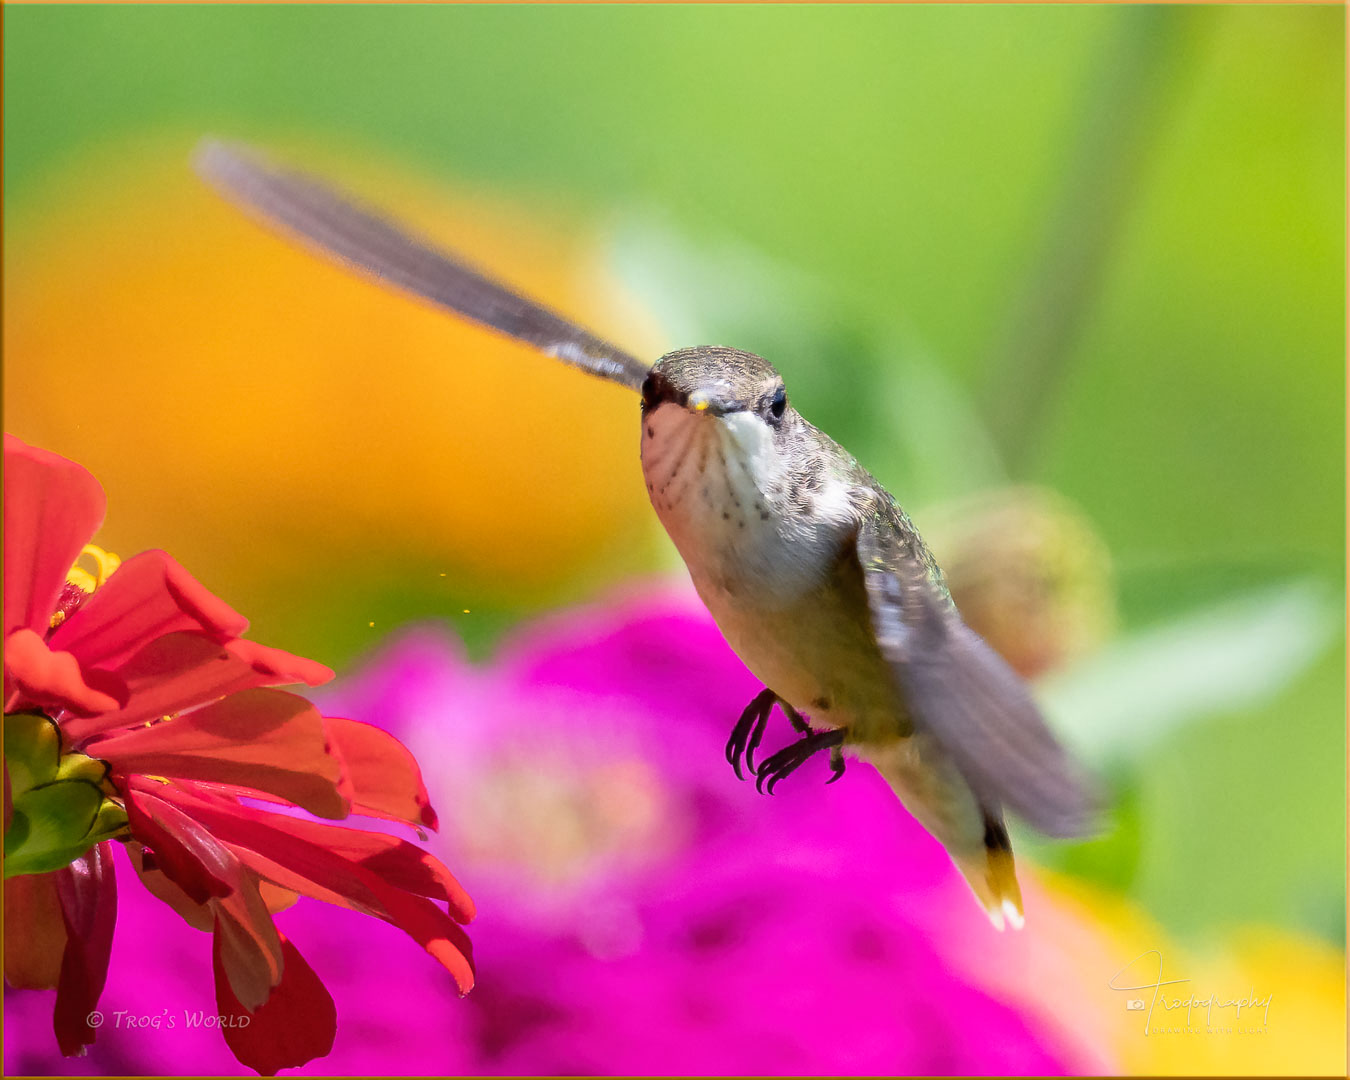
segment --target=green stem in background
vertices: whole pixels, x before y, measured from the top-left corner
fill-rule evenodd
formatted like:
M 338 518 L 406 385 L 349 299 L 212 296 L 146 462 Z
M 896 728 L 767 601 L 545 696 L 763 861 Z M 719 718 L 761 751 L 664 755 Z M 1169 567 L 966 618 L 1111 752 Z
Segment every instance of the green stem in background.
M 1012 477 L 1025 477 L 1059 394 L 1067 364 L 1087 314 L 1099 298 L 1106 271 L 1131 208 L 1140 195 L 1147 166 L 1162 141 L 1168 110 L 1177 102 L 1182 85 L 1179 76 L 1187 53 L 1194 45 L 1193 24 L 1210 13 L 1149 6 L 1120 9 L 1116 32 L 1110 34 L 1101 60 L 1088 77 L 1068 144 L 1067 159 L 1035 254 L 1015 293 L 989 356 L 985 414 Z

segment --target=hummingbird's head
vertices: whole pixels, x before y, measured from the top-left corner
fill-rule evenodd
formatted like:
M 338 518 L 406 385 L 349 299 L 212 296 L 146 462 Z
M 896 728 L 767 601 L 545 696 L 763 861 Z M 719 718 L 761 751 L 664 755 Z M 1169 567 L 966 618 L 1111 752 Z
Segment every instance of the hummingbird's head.
M 695 412 L 722 419 L 743 412 L 771 428 L 780 427 L 788 414 L 787 397 L 782 378 L 769 362 L 754 354 L 721 346 L 704 346 L 679 350 L 665 355 L 653 366 L 642 387 L 642 407 L 644 417 L 667 403 Z
M 674 351 L 658 360 L 642 386 L 642 465 L 652 504 L 695 576 L 718 581 L 721 588 L 779 587 L 789 580 L 814 580 L 824 562 L 818 555 L 836 541 L 837 523 L 849 515 L 849 484 L 834 459 L 842 452 L 789 405 L 782 377 L 768 361 L 749 353 L 716 345 Z
M 794 475 L 813 466 L 809 436 L 815 432 L 788 404 L 783 379 L 771 364 L 757 355 L 721 346 L 706 346 L 669 352 L 653 366 L 642 387 L 643 440 L 642 457 L 653 499 L 659 512 L 688 493 L 708 499 L 722 513 L 726 502 L 732 511 L 747 504 L 767 514 L 779 500 L 795 489 Z

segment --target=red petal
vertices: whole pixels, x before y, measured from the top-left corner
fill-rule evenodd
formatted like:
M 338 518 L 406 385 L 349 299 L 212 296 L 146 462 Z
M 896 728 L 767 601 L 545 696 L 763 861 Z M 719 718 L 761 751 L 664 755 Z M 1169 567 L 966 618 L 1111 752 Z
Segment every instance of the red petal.
M 416 760 L 398 739 L 381 729 L 368 724 L 341 718 L 323 718 L 331 749 L 342 761 L 342 775 L 339 788 L 349 801 L 353 812 L 403 821 L 435 830 L 438 823 Z
M 313 686 L 333 676 L 331 670 L 313 661 L 239 639 L 222 644 L 196 632 L 175 632 L 156 639 L 123 664 L 116 672 L 127 684 L 129 695 L 125 708 L 88 719 L 75 719 L 63 724 L 63 732 L 70 738 L 79 740 L 205 704 L 241 690 L 300 682 Z
M 114 668 L 155 639 L 173 631 L 196 630 L 219 643 L 237 637 L 247 629 L 247 620 L 204 588 L 167 553 L 153 549 L 129 558 L 85 604 L 50 635 L 52 647 L 74 653 L 84 667 Z
M 267 679 L 261 685 L 273 686 L 300 683 L 313 688 L 332 679 L 335 673 L 328 667 L 318 662 L 277 649 L 242 639 L 229 643 L 229 649 L 240 659 L 249 664 L 255 673 Z
M 371 872 L 395 888 L 447 902 L 456 921 L 471 922 L 476 914 L 472 899 L 445 866 L 427 851 L 397 836 L 329 825 L 292 817 L 285 817 L 219 800 L 206 800 L 195 785 L 185 784 L 166 791 L 164 797 L 176 801 L 192 817 L 209 825 L 215 835 L 226 842 L 241 844 L 271 858 L 275 857 L 264 834 L 275 831 L 294 847 L 296 857 L 303 860 L 306 852 L 334 855 Z M 304 863 L 286 862 L 297 874 L 308 876 Z M 323 878 L 309 878 L 312 883 L 322 883 Z
M 117 710 L 120 704 L 114 697 L 88 685 L 75 657 L 67 652 L 53 652 L 37 633 L 24 627 L 9 635 L 4 642 L 4 690 L 7 712 L 35 705 L 50 712 L 64 710 L 84 716 Z M 106 680 L 98 680 L 108 689 Z
M 133 777 L 126 788 L 126 806 L 134 836 L 153 850 L 155 865 L 195 903 L 211 905 L 215 915 L 214 925 L 235 995 L 252 1006 L 263 1001 L 282 975 L 280 942 L 270 914 L 258 891 L 256 876 L 243 867 L 233 851 L 217 840 L 202 825 L 162 798 L 171 788 Z
M 291 890 L 285 889 L 275 885 L 269 881 L 259 880 L 258 885 L 260 894 L 269 912 L 273 914 L 286 910 L 295 904 L 299 898 L 299 894 Z
M 265 854 L 242 844 L 233 848 L 243 862 L 265 879 L 324 902 L 362 912 L 397 926 L 421 945 L 453 975 L 461 995 L 467 994 L 474 984 L 473 947 L 468 935 L 443 911 L 428 899 L 398 889 L 354 863 L 317 851 L 308 857 L 298 857 L 293 850 L 279 850 L 274 845 Z
M 109 762 L 118 776 L 136 773 L 228 784 L 267 792 L 325 818 L 345 818 L 349 808 L 338 788 L 339 762 L 326 751 L 324 719 L 306 699 L 290 693 L 267 689 L 244 690 L 166 722 L 130 729 L 99 740 L 88 747 L 90 753 Z
M 407 932 L 451 972 L 463 994 L 473 986 L 472 947 L 467 936 L 444 911 L 427 899 L 403 890 L 408 887 L 449 898 L 457 917 L 466 921 L 474 917 L 472 902 L 440 863 L 423 851 L 396 837 L 339 828 L 255 811 L 241 806 L 229 807 L 193 797 L 184 786 L 168 795 L 234 850 L 245 863 L 261 875 L 282 887 L 383 918 Z M 345 851 L 359 851 L 363 858 L 347 858 Z
M 428 852 L 400 838 L 383 834 L 304 823 L 316 834 L 323 829 L 323 836 L 314 835 L 312 841 L 365 868 L 396 888 L 446 902 L 453 918 L 462 923 L 472 922 L 476 914 L 475 906 L 469 895 L 443 864 Z M 297 835 L 306 835 L 297 829 Z
M 284 976 L 284 961 L 280 935 L 259 892 L 257 878 L 252 872 L 244 871 L 240 889 L 226 898 L 214 902 L 217 916 L 215 925 L 216 945 L 233 994 L 247 1008 L 254 1009 L 264 1003 Z
M 207 932 L 214 932 L 216 915 L 210 904 L 198 904 L 191 900 L 184 891 L 155 866 L 153 852 L 146 852 L 140 843 L 129 841 L 126 845 L 130 858 L 147 890 L 174 909 L 193 928 Z M 257 879 L 255 883 L 259 894 L 269 913 L 273 914 L 291 907 L 299 897 L 295 892 L 278 887 L 268 881 Z
M 124 787 L 124 800 L 132 833 L 136 839 L 154 852 L 156 867 L 183 890 L 194 903 L 205 904 L 212 898 L 226 896 L 233 889 L 233 879 L 237 874 L 237 863 L 230 851 L 217 841 L 205 827 L 159 796 L 169 794 L 169 787 L 133 776 Z
M 54 873 L 14 876 L 4 881 L 4 977 L 11 986 L 24 989 L 55 989 L 58 984 L 67 935 Z
M 265 1003 L 250 1011 L 234 997 L 228 980 L 223 975 L 221 939 L 217 933 L 213 950 L 218 1014 L 227 1019 L 221 1028 L 227 1044 L 239 1062 L 263 1075 L 275 1075 L 280 1069 L 298 1067 L 331 1051 L 336 1032 L 336 1010 L 333 1000 L 321 981 L 291 942 L 281 937 L 284 962 L 284 976 Z
M 61 870 L 54 872 L 68 939 L 62 961 L 54 1017 L 54 1027 L 61 1052 L 67 1056 L 79 1053 L 83 1047 L 94 1042 L 96 1030 L 87 1023 L 87 1017 L 97 1004 L 105 983 L 117 910 L 117 898 L 111 844 L 105 840 Z
M 129 857 L 143 884 L 150 893 L 173 908 L 191 927 L 208 933 L 214 930 L 215 915 L 208 903 L 198 903 L 190 898 L 187 893 L 160 869 L 152 852 L 147 852 L 142 845 L 130 840 L 126 845 Z
M 3 619 L 6 639 L 15 629 L 26 628 L 45 635 L 67 573 L 103 520 L 106 499 L 97 480 L 83 467 L 56 454 L 29 446 L 10 434 L 4 434 L 4 492 Z

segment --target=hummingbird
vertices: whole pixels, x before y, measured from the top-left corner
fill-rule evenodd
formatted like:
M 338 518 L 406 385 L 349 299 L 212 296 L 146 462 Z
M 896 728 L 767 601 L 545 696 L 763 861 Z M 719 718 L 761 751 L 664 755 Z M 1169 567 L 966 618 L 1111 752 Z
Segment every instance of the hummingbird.
M 487 276 L 323 180 L 275 163 L 250 148 L 207 139 L 193 155 L 198 175 L 244 211 L 332 259 L 458 315 L 533 346 L 547 356 L 640 393 L 640 463 L 650 502 L 687 568 L 695 588 L 731 648 L 764 686 L 733 725 L 725 755 L 736 775 L 767 793 L 815 754 L 828 753 L 833 784 L 851 757 L 875 767 L 911 814 L 944 846 L 995 927 L 1023 926 L 1024 912 L 1004 811 L 1052 838 L 1082 837 L 1092 828 L 1095 798 L 1089 777 L 1051 732 L 1023 680 L 960 618 L 940 567 L 904 509 L 850 453 L 806 420 L 790 402 L 783 378 L 769 361 L 752 353 L 720 345 L 681 348 L 648 363 Z M 756 764 L 754 758 L 776 706 L 799 738 Z

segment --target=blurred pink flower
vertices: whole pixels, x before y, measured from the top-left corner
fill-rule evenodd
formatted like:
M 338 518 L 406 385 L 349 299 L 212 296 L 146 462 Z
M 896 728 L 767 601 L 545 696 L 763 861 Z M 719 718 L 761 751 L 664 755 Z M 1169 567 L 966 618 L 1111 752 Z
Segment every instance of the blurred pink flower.
M 472 666 L 453 637 L 435 626 L 411 628 L 388 642 L 362 671 L 327 692 L 322 706 L 367 717 L 403 739 L 422 762 L 443 823 L 433 850 L 456 864 L 485 912 L 476 923 L 477 989 L 461 1003 L 421 971 L 403 944 L 373 937 L 362 951 L 335 946 L 350 913 L 302 903 L 277 919 L 323 966 L 343 1021 L 330 1057 L 301 1071 L 524 1074 L 1053 1073 L 1110 1067 L 1020 1000 L 1000 999 L 971 974 L 970 957 L 998 940 L 943 851 L 901 808 L 879 776 L 859 767 L 828 789 L 826 763 L 809 763 L 770 799 L 735 778 L 722 755 L 729 728 L 759 685 L 728 648 L 691 592 L 683 588 L 647 590 L 630 598 L 536 622 L 505 642 L 491 666 Z M 232 1062 L 180 1023 L 174 1032 L 117 1031 L 100 1040 L 90 1064 L 122 1072 L 156 1072 L 191 1060 L 200 1071 L 234 1071 Z M 137 982 L 109 983 L 106 1000 L 133 1011 L 184 1007 L 172 949 L 141 942 Z M 11 1018 L 5 1065 L 13 1071 L 66 1071 L 70 1064 L 41 1056 Z M 421 1031 L 407 1032 L 408 1015 L 421 1017 Z

